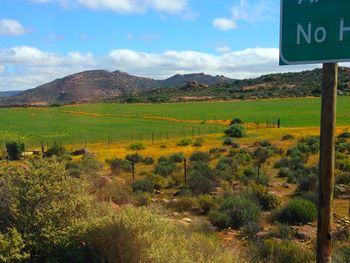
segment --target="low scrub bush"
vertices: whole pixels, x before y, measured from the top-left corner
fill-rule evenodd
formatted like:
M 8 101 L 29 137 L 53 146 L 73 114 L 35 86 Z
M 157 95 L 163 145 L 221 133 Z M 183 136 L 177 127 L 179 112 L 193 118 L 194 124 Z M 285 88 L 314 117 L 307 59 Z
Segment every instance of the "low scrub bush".
M 168 177 L 169 176 L 175 172 L 177 168 L 175 163 L 168 161 L 161 161 L 163 162 L 158 162 L 156 166 L 155 167 L 155 171 L 154 169 L 155 174 L 156 174 L 160 175 L 164 177 Z
M 187 182 L 193 194 L 198 195 L 211 193 L 214 188 L 214 181 L 215 179 L 213 170 L 210 168 L 208 164 L 201 162 L 196 162 L 191 166 Z
M 277 220 L 282 223 L 295 224 L 303 224 L 310 223 L 316 220 L 317 214 L 317 209 L 315 204 L 309 201 L 302 199 L 298 198 L 293 200 L 289 203 L 277 213 Z
M 210 210 L 215 209 L 219 208 L 218 207 L 217 201 L 211 196 L 207 195 L 202 195 L 198 197 L 198 202 L 200 207 L 204 214 L 208 214 Z
M 169 161 L 176 163 L 182 163 L 184 161 L 185 157 L 183 153 L 176 153 L 169 156 Z
M 282 137 L 282 141 L 285 141 L 294 139 L 294 136 L 290 134 L 287 134 Z
M 225 146 L 230 146 L 234 143 L 233 142 L 232 138 L 228 137 L 224 139 L 223 144 Z
M 21 156 L 25 149 L 25 147 L 24 143 L 13 141 L 11 142 L 7 142 L 5 145 L 7 153 L 8 159 L 11 160 L 19 160 Z
M 125 159 L 130 162 L 133 163 L 142 163 L 144 159 L 142 155 L 137 153 L 133 154 L 130 154 L 126 155 Z
M 192 144 L 192 140 L 187 138 L 185 138 L 183 139 L 177 143 L 177 146 L 188 146 Z
M 228 214 L 224 212 L 216 210 L 211 210 L 208 215 L 208 217 L 211 223 L 215 226 L 221 229 L 224 229 L 230 227 L 230 218 Z
M 231 125 L 226 131 L 225 129 L 225 133 L 228 137 L 235 138 L 240 138 L 245 137 L 245 130 L 243 126 L 239 124 L 233 124 L 235 125 Z
M 178 212 L 191 211 L 196 211 L 200 210 L 200 206 L 197 199 L 193 197 L 181 197 L 177 199 L 172 201 L 168 204 L 168 207 L 173 209 Z
M 337 184 L 341 184 L 346 185 L 350 184 L 350 173 L 345 173 L 338 175 L 336 178 L 335 183 Z
M 199 161 L 208 163 L 209 162 L 211 157 L 209 153 L 203 152 L 198 151 L 198 152 L 193 153 L 190 157 L 190 161 L 195 162 L 199 162 Z
M 315 262 L 314 255 L 309 251 L 303 249 L 293 242 L 287 241 L 280 243 L 276 241 L 272 240 L 263 240 L 255 244 L 255 248 L 252 249 L 255 250 L 255 258 L 256 262 L 260 261 L 265 262 L 284 263 L 288 262 L 289 263 L 310 263 Z
M 151 165 L 154 164 L 155 161 L 154 160 L 152 157 L 147 157 L 145 158 L 144 158 L 142 162 L 147 165 Z
M 257 222 L 260 216 L 260 210 L 258 206 L 253 202 L 248 199 L 241 196 L 230 196 L 223 200 L 219 207 L 218 211 L 226 214 L 230 218 L 229 225 L 231 227 L 237 229 L 251 222 Z
M 135 143 L 130 145 L 129 145 L 128 149 L 131 150 L 137 151 L 138 150 L 142 150 L 146 149 L 146 146 L 144 144 L 140 143 Z
M 264 187 L 257 185 L 256 186 L 252 186 L 250 190 L 248 190 L 248 197 L 255 201 L 260 206 L 262 210 L 267 211 L 269 211 L 276 208 L 280 205 L 281 201 L 280 200 L 277 196 L 273 194 L 268 192 Z
M 274 168 L 278 169 L 281 168 L 286 168 L 290 167 L 290 160 L 287 158 L 283 158 L 281 159 L 274 164 Z
M 152 193 L 154 189 L 154 185 L 153 182 L 147 179 L 143 180 L 139 180 L 135 181 L 132 185 L 132 188 L 134 192 L 147 192 Z

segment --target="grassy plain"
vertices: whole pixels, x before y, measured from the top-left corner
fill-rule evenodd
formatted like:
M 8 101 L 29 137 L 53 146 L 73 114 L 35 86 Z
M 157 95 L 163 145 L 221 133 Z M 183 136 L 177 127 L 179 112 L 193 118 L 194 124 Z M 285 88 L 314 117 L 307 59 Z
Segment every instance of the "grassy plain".
M 12 140 L 19 140 L 31 145 L 39 145 L 41 141 L 46 144 L 55 141 L 60 141 L 65 144 L 106 143 L 130 143 L 136 141 L 152 142 L 152 136 L 155 143 L 173 138 L 197 136 L 222 132 L 227 121 L 233 118 L 239 118 L 247 122 L 255 123 L 259 122 L 261 129 L 267 122 L 271 123 L 279 117 L 283 128 L 315 128 L 319 127 L 320 111 L 320 98 L 299 98 L 297 99 L 282 99 L 247 101 L 215 102 L 203 102 L 164 104 L 90 104 L 45 108 L 10 108 L 0 109 L 0 143 Z M 337 122 L 338 126 L 350 126 L 350 97 L 338 97 L 338 107 Z M 252 137 L 263 135 L 258 131 L 254 134 L 255 126 L 250 124 Z

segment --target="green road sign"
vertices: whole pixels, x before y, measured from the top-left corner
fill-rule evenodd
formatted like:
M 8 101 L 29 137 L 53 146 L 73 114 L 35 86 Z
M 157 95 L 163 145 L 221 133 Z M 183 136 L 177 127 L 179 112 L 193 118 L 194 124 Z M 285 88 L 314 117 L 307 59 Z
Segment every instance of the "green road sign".
M 280 65 L 312 64 L 313 63 L 324 63 L 345 62 L 350 61 L 350 0 L 281 0 L 281 21 L 280 44 Z

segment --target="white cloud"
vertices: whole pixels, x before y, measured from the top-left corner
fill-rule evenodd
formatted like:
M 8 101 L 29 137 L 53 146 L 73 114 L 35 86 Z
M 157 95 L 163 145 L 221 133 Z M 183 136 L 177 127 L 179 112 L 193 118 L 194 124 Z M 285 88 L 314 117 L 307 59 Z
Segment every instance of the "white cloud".
M 213 24 L 214 27 L 220 30 L 226 31 L 237 28 L 236 27 L 236 22 L 232 20 L 224 18 L 218 18 L 214 20 L 212 24 Z
M 161 13 L 178 13 L 184 11 L 187 7 L 187 0 L 173 0 L 169 1 L 163 0 L 72 0 L 67 2 L 67 0 L 30 0 L 33 2 L 40 3 L 57 2 L 65 7 L 70 6 L 81 6 L 89 9 L 98 10 L 110 10 L 119 13 L 140 13 L 144 12 L 149 9 L 151 9 Z
M 231 50 L 231 48 L 227 46 L 218 46 L 217 48 L 216 46 L 216 51 L 220 53 L 229 53 Z
M 34 47 L 24 46 L 7 49 L 0 49 L 0 60 L 3 66 L 7 68 L 11 68 L 10 72 L 3 72 L 0 76 L 0 90 L 12 90 L 33 88 L 42 84 L 67 75 L 86 70 L 99 69 L 103 69 L 111 71 L 121 70 L 129 73 L 135 75 L 160 79 L 164 79 L 177 74 L 184 74 L 198 72 L 202 72 L 214 75 L 223 75 L 237 79 L 254 77 L 273 72 L 279 72 L 296 71 L 311 68 L 308 66 L 278 67 L 278 61 L 279 51 L 275 48 L 251 48 L 238 51 L 233 51 L 216 55 L 194 51 L 168 51 L 161 53 L 154 53 L 138 52 L 133 50 L 121 49 L 111 50 L 107 55 L 99 57 L 94 56 L 90 53 L 71 52 L 65 55 L 42 51 Z
M 0 19 L 0 37 L 1 35 L 6 36 L 13 36 L 22 35 L 30 32 L 29 31 L 28 29 L 27 29 L 18 21 L 10 19 Z
M 6 68 L 4 67 L 6 66 L 0 65 L 0 74 L 4 72 L 5 72 Z
M 267 20 L 277 16 L 278 9 L 278 5 L 277 1 L 273 0 L 237 0 L 233 6 L 230 11 L 232 15 L 228 18 L 218 18 L 213 21 L 213 26 L 221 30 L 228 30 L 235 29 L 240 21 L 251 23 L 255 23 Z M 219 20 L 228 25 L 236 25 L 233 27 L 229 27 L 226 29 L 223 27 L 218 26 L 214 23 Z

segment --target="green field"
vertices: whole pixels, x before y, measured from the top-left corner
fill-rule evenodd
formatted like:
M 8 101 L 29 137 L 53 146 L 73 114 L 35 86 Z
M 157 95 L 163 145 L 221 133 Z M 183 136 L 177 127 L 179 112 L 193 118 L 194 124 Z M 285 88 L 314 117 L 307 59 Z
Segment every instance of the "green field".
M 20 140 L 33 145 L 37 145 L 41 142 L 48 143 L 55 141 L 62 141 L 62 143 L 105 142 L 117 142 L 121 141 L 128 142 L 133 140 L 152 140 L 152 133 L 155 141 L 168 138 L 214 133 L 222 131 L 223 127 L 220 123 L 214 123 L 213 120 L 217 121 L 231 119 L 235 117 L 240 118 L 246 122 L 259 123 L 271 122 L 279 116 L 283 127 L 319 127 L 320 111 L 320 98 L 305 98 L 303 99 L 283 99 L 252 101 L 228 102 L 208 102 L 165 104 L 91 104 L 40 109 L 30 108 L 18 108 L 0 109 L 0 120 L 1 124 L 0 143 L 11 140 Z M 350 97 L 339 97 L 338 104 L 337 122 L 338 126 L 350 126 Z M 158 120 L 158 117 L 170 120 Z M 173 120 L 179 120 L 183 122 Z

